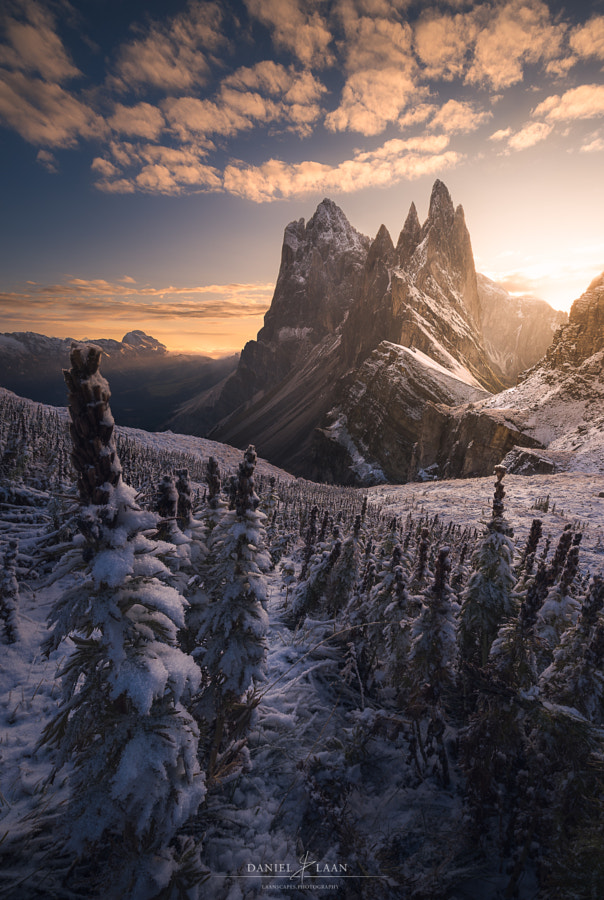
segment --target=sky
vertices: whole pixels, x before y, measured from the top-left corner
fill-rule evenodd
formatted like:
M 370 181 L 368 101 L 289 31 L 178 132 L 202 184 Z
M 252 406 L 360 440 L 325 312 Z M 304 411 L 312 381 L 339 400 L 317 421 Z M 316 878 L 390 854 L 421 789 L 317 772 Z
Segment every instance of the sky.
M 278 272 L 283 231 L 289 221 L 310 217 L 323 197 L 332 197 L 357 229 L 373 238 L 383 222 L 396 240 L 412 200 L 424 219 L 433 181 L 440 177 L 465 212 L 478 270 L 512 291 L 541 297 L 566 310 L 604 268 L 604 1 L 508 0 L 411 2 L 406 0 L 93 0 L 4 0 L 0 17 L 0 332 L 33 331 L 60 337 L 118 338 L 140 327 L 174 350 L 220 354 L 237 351 L 260 330 Z

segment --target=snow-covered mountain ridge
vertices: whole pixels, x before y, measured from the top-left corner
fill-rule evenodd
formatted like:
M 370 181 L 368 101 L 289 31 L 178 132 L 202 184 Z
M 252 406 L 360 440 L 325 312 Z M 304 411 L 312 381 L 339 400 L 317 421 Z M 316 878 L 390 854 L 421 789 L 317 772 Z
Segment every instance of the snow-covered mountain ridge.
M 185 354 L 168 351 L 161 342 L 139 330 L 126 333 L 121 341 L 102 338 L 93 341 L 103 352 L 103 369 L 111 379 L 114 392 L 114 410 L 122 424 L 154 430 L 163 427 L 175 408 L 201 391 L 209 389 L 233 372 L 237 362 L 237 356 L 216 359 L 199 354 Z M 29 332 L 0 334 L 0 385 L 22 396 L 57 406 L 63 406 L 67 400 L 62 371 L 68 364 L 72 338 L 56 338 Z

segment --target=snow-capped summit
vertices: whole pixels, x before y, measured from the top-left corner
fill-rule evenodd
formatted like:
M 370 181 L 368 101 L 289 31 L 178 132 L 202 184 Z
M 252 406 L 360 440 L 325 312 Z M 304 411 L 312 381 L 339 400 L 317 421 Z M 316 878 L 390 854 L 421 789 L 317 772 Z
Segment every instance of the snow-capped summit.
M 134 330 L 129 332 L 123 337 L 122 342 L 125 347 L 134 349 L 139 352 L 166 353 L 168 349 L 162 343 L 140 330 Z

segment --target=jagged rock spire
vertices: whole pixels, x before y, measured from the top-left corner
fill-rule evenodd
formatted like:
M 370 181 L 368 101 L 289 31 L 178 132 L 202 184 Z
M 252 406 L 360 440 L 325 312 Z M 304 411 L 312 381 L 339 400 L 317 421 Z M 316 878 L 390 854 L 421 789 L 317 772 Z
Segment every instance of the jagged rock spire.
M 455 211 L 449 190 L 443 182 L 438 179 L 434 183 L 431 194 L 428 217 L 427 221 L 424 225 L 424 232 L 429 225 L 440 224 L 448 228 L 452 227 Z
M 399 260 L 399 264 L 402 268 L 408 263 L 412 256 L 421 239 L 421 227 L 416 207 L 414 202 L 412 202 L 405 222 L 399 236 L 396 248 Z

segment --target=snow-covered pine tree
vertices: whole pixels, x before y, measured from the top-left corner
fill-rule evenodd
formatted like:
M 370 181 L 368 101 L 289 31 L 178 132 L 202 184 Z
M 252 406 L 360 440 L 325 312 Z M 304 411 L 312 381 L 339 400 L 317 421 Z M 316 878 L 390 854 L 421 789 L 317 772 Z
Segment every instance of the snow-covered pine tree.
M 439 550 L 433 584 L 426 593 L 421 611 L 412 626 L 411 645 L 409 653 L 411 692 L 415 704 L 434 706 L 440 702 L 445 690 L 453 684 L 456 653 L 456 625 L 455 618 L 458 607 L 456 598 L 448 582 L 450 570 L 450 547 L 442 546 Z
M 604 607 L 604 579 L 600 576 L 594 576 L 588 593 L 583 602 L 577 623 L 563 634 L 559 647 L 554 652 L 552 664 L 541 674 L 540 688 L 547 698 L 563 705 L 575 708 L 596 725 L 604 725 L 604 622 L 600 613 Z
M 387 591 L 390 601 L 383 609 L 382 615 L 384 620 L 383 635 L 385 650 L 384 668 L 386 681 L 397 699 L 400 706 L 409 687 L 408 678 L 408 658 L 411 639 L 411 624 L 412 620 L 409 595 L 407 587 L 408 580 L 401 562 L 402 554 L 401 549 L 398 545 L 393 549 L 392 562 L 392 580 L 382 585 Z
M 409 682 L 408 708 L 415 723 L 416 733 L 419 738 L 422 728 L 421 719 L 427 718 L 425 750 L 427 756 L 433 755 L 435 764 L 445 787 L 449 784 L 449 762 L 444 742 L 445 724 L 445 694 L 453 687 L 456 656 L 456 616 L 458 605 L 454 594 L 448 582 L 451 567 L 449 546 L 441 546 L 438 553 L 433 584 L 427 593 L 420 614 L 411 626 L 411 645 L 409 651 Z
M 193 506 L 191 496 L 191 483 L 188 469 L 185 468 L 176 470 L 176 482 L 175 486 L 177 491 L 177 520 L 178 526 L 183 533 L 187 531 L 190 527 L 193 519 Z
M 266 662 L 268 618 L 266 610 L 267 584 L 265 574 L 272 564 L 265 548 L 265 515 L 258 510 L 259 500 L 254 490 L 254 473 L 257 457 L 254 447 L 250 444 L 239 467 L 233 509 L 225 512 L 211 534 L 209 549 L 213 562 L 206 587 L 210 600 L 202 615 L 198 639 L 202 648 L 200 658 L 211 680 L 202 707 L 213 710 L 216 726 L 209 754 L 209 772 L 215 774 L 218 757 L 225 733 L 233 723 L 234 713 L 246 694 L 265 674 Z
M 221 496 L 221 481 L 219 468 L 216 459 L 211 455 L 207 461 L 205 473 L 205 481 L 207 485 L 207 493 L 205 503 L 199 513 L 206 526 L 207 532 L 207 540 L 210 541 L 210 535 L 213 530 L 220 522 L 227 507 L 227 503 Z
M 531 574 L 538 545 L 542 535 L 542 521 L 539 519 L 533 519 L 526 544 L 523 550 L 518 564 L 516 568 L 516 573 L 519 578 L 522 574 L 526 580 Z
M 536 631 L 542 650 L 542 657 L 549 663 L 563 633 L 576 622 L 580 605 L 578 601 L 572 596 L 573 584 L 578 571 L 579 553 L 578 541 L 568 551 L 560 578 L 550 589 L 539 611 L 536 626 Z
M 200 671 L 191 658 L 177 648 L 177 632 L 184 622 L 185 598 L 161 580 L 168 572 L 157 555 L 163 545 L 149 541 L 145 533 L 157 528 L 157 515 L 142 511 L 135 502 L 135 491 L 123 483 L 114 439 L 108 382 L 99 373 L 100 349 L 94 345 L 74 344 L 71 351 L 71 370 L 64 372 L 69 391 L 70 424 L 81 505 L 80 534 L 73 542 L 71 583 L 50 614 L 51 634 L 45 648 L 50 651 L 66 641 L 67 658 L 61 667 L 62 702 L 40 739 L 57 749 L 56 768 L 72 762 L 70 799 L 66 811 L 66 845 L 91 867 L 94 886 L 103 896 L 147 900 L 167 890 L 179 867 L 170 845 L 179 830 L 198 809 L 205 792 L 204 776 L 198 765 L 198 728 L 182 703 L 200 684 Z
M 325 592 L 325 609 L 328 614 L 335 617 L 342 609 L 354 604 L 358 584 L 362 549 L 360 540 L 362 524 L 361 515 L 356 515 L 352 533 L 342 544 Z
M 515 690 L 527 690 L 534 686 L 537 680 L 537 671 L 535 626 L 547 587 L 547 575 L 544 563 L 540 561 L 536 574 L 525 591 L 516 598 L 521 602 L 517 617 L 505 621 L 500 627 L 490 651 L 489 664 L 493 672 L 508 685 Z
M 411 587 L 412 591 L 417 591 L 424 587 L 429 576 L 428 562 L 430 547 L 430 529 L 424 526 L 421 530 L 420 536 L 417 547 L 417 555 L 411 579 Z
M 339 530 L 337 526 L 334 530 L 334 539 L 332 544 L 327 541 L 322 541 L 316 545 L 315 551 L 308 562 L 306 576 L 304 580 L 298 582 L 292 593 L 288 619 L 293 625 L 298 624 L 307 615 L 315 614 L 323 604 L 325 595 L 329 588 L 333 570 L 340 556 L 342 543 L 339 537 Z
M 169 542 L 171 541 L 177 528 L 176 521 L 178 501 L 178 495 L 173 476 L 165 474 L 158 483 L 155 507 L 160 518 L 157 535 L 158 539 Z
M 502 622 L 514 614 L 515 604 L 512 595 L 514 580 L 512 565 L 514 548 L 511 539 L 512 531 L 504 517 L 504 500 L 505 495 L 503 480 L 507 470 L 498 464 L 495 468 L 496 480 L 491 519 L 484 536 L 477 546 L 472 558 L 473 571 L 466 589 L 462 595 L 462 603 L 459 620 L 458 635 L 460 662 L 481 666 L 486 665 L 492 643 Z
M 18 613 L 19 603 L 19 587 L 16 575 L 16 561 L 18 550 L 18 542 L 13 539 L 8 544 L 3 553 L 2 568 L 0 574 L 0 620 L 4 623 L 3 635 L 5 642 L 11 644 L 17 642 L 19 635 Z
M 317 538 L 317 524 L 319 509 L 315 504 L 311 510 L 309 521 L 305 536 L 305 541 L 302 558 L 303 562 L 299 577 L 299 581 L 304 581 L 307 575 L 308 569 L 314 550 L 315 543 Z

